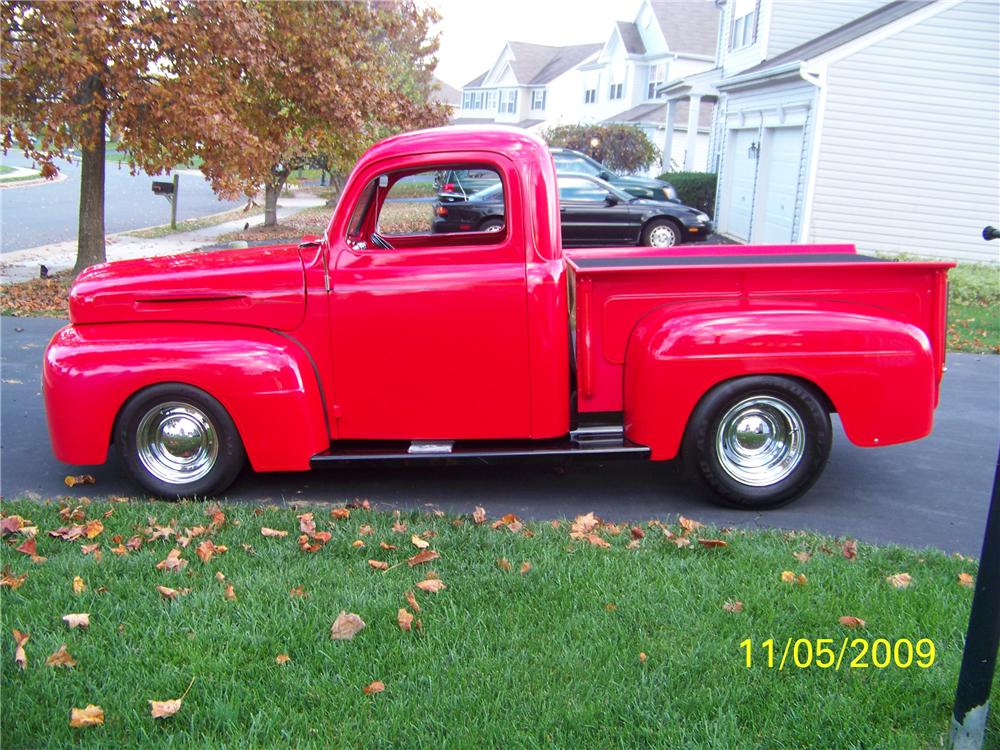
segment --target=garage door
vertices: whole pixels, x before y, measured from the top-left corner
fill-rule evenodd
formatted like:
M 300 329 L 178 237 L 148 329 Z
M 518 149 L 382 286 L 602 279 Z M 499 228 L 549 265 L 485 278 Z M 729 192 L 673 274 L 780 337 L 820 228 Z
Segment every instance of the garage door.
M 730 130 L 730 146 L 727 162 L 729 178 L 726 192 L 725 209 L 721 218 L 724 223 L 720 228 L 722 232 L 745 241 L 749 238 L 753 203 L 753 196 L 757 162 L 751 154 L 751 147 L 757 136 L 757 130 Z
M 780 244 L 792 242 L 794 225 L 796 199 L 798 190 L 803 130 L 801 126 L 766 129 L 762 148 L 760 181 L 758 186 L 760 206 L 758 214 L 759 222 L 754 228 L 754 241 L 769 244 Z

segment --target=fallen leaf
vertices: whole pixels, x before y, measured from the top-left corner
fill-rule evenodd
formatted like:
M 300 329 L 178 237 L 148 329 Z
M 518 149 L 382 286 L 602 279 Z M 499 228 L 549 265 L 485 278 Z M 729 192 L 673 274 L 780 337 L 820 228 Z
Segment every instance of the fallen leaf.
M 600 525 L 600 521 L 592 511 L 584 515 L 580 515 L 576 517 L 571 525 L 571 530 L 570 537 L 578 539 L 582 539 Z
M 731 613 L 735 613 L 742 612 L 744 607 L 743 602 L 736 600 L 728 600 L 724 603 L 722 608 L 726 611 Z
M 283 665 L 287 663 L 291 660 L 288 654 L 280 654 L 275 657 L 275 662 L 279 665 Z
M 811 557 L 811 553 L 804 551 L 793 552 L 793 557 L 797 560 L 803 563 L 807 562 Z
M 392 531 L 396 533 L 406 533 L 408 529 L 408 524 L 397 521 L 392 525 Z
M 33 557 L 37 556 L 37 545 L 35 537 L 30 537 L 19 546 L 14 550 Z
M 626 548 L 630 550 L 634 550 L 639 549 L 642 544 L 642 539 L 633 539 L 627 543 Z
M 407 560 L 409 566 L 413 567 L 417 565 L 431 561 L 440 557 L 439 553 L 431 549 L 423 550 Z
M 98 551 L 100 547 L 100 543 L 89 544 L 81 545 L 81 551 L 83 555 L 89 555 L 93 553 Z
M 314 513 L 308 512 L 297 516 L 299 521 L 299 528 L 302 533 L 310 535 L 316 533 L 316 527 L 314 519 Z
M 290 591 L 290 597 L 303 597 L 307 596 L 307 592 L 305 591 L 304 586 L 294 586 Z
M 639 659 L 640 663 L 644 663 L 647 661 L 648 657 L 646 653 L 640 651 L 639 655 Z
M 389 567 L 389 563 L 382 561 L 373 559 L 369 559 L 368 563 L 373 569 L 380 570 L 387 570 Z
M 181 549 L 174 548 L 170 551 L 165 559 L 157 564 L 156 569 L 161 570 L 178 571 L 184 569 L 187 565 L 188 561 L 181 558 Z
M 128 554 L 128 551 L 124 545 L 119 544 L 118 546 L 110 548 L 110 551 L 114 554 L 120 556 Z
M 411 544 L 419 549 L 425 549 L 429 547 L 429 543 L 420 537 L 416 535 L 411 535 Z
M 789 583 L 795 583 L 795 573 L 792 571 L 786 571 L 781 572 L 781 578 L 782 582 Z
M 864 628 L 866 624 L 864 620 L 853 616 L 843 616 L 838 619 L 840 624 L 848 628 Z
M 714 539 L 698 539 L 699 544 L 707 548 L 715 548 L 726 547 L 728 546 L 726 542 L 722 540 Z
M 683 548 L 691 546 L 691 540 L 686 537 L 681 537 L 675 536 L 670 540 L 677 548 Z
M 2 572 L 0 575 L 0 587 L 8 587 L 14 590 L 20 587 L 25 581 L 27 577 L 27 574 L 23 574 L 19 576 L 14 575 L 8 565 L 4 565 Z
M 896 588 L 901 589 L 909 587 L 911 585 L 913 578 L 907 573 L 899 573 L 886 577 L 886 581 Z
M 855 559 L 857 556 L 857 542 L 849 539 L 843 543 L 842 550 L 843 556 L 848 559 Z
M 961 586 L 969 588 L 974 588 L 975 580 L 973 576 L 967 573 L 962 572 L 958 576 L 958 582 Z
M 288 532 L 283 530 L 277 530 L 266 527 L 262 527 L 260 531 L 261 535 L 265 537 L 276 537 L 280 538 L 287 537 Z
M 331 626 L 331 639 L 338 640 L 350 640 L 361 630 L 366 626 L 363 620 L 357 614 L 341 611 Z
M 367 695 L 375 694 L 383 692 L 385 690 L 385 686 L 383 682 L 379 681 L 374 681 L 367 686 L 363 688 L 363 693 Z
M 78 594 L 83 593 L 86 589 L 86 584 L 84 580 L 79 576 L 75 576 L 72 583 L 73 593 Z
M 64 483 L 69 487 L 73 487 L 82 484 L 95 484 L 96 482 L 95 478 L 91 475 L 67 475 L 64 479 Z
M 410 607 L 415 613 L 419 613 L 422 610 L 412 591 L 405 592 L 405 597 Z
M 598 547 L 605 548 L 610 548 L 611 545 L 604 539 L 598 535 L 592 533 L 585 536 L 586 540 L 591 544 Z
M 330 514 L 333 519 L 338 520 L 344 520 L 349 519 L 350 515 L 350 511 L 345 508 L 338 508 L 332 510 Z
M 65 541 L 73 541 L 84 535 L 85 530 L 83 526 L 76 525 L 71 527 L 61 527 L 57 529 L 48 531 L 48 534 L 52 537 L 61 539 Z
M 414 617 L 409 611 L 404 608 L 398 608 L 397 621 L 400 630 L 405 631 L 410 631 L 413 623 Z
M 78 627 L 84 628 L 88 628 L 90 623 L 89 620 L 89 613 L 72 613 L 62 617 L 71 630 Z
M 196 553 L 203 563 L 208 563 L 211 558 L 217 554 L 224 554 L 228 548 L 224 546 L 217 546 L 211 539 L 207 539 L 196 547 Z
M 366 546 L 364 541 L 359 539 L 352 542 L 352 547 L 355 548 L 363 548 Z
M 384 542 L 380 542 L 380 547 L 385 550 L 394 550 L 398 549 L 397 545 L 389 544 L 383 541 Z
M 104 711 L 98 706 L 91 704 L 82 709 L 76 708 L 71 708 L 70 719 L 70 726 L 78 728 L 104 724 Z
M 472 515 L 473 520 L 475 524 L 480 525 L 485 522 L 487 517 L 485 508 L 481 506 L 476 506 Z
M 359 535 L 371 535 L 374 531 L 371 526 L 366 524 L 359 527 L 358 532 Z
M 605 604 L 605 607 L 606 611 L 612 612 L 617 610 L 617 606 L 614 602 L 610 602 Z
M 87 522 L 84 528 L 84 532 L 87 539 L 93 539 L 104 531 L 104 524 L 99 520 L 92 520 Z
M 439 579 L 427 579 L 416 584 L 416 587 L 426 592 L 433 593 L 437 593 L 446 588 L 446 584 Z
M 520 575 L 524 575 L 529 572 L 532 568 L 530 561 L 524 561 L 519 570 Z
M 684 532 L 689 533 L 703 527 L 704 524 L 694 520 L 687 518 L 683 516 L 679 516 L 678 522 Z
M 78 662 L 68 653 L 66 644 L 62 644 L 57 651 L 50 655 L 46 660 L 46 666 L 51 667 L 56 667 L 60 666 L 70 668 L 75 667 Z
M 216 580 L 220 582 L 225 582 L 226 578 L 225 574 L 221 571 L 216 571 L 215 576 Z
M 1 518 L 0 521 L 0 536 L 6 536 L 18 532 L 25 524 L 24 519 L 18 515 L 12 515 Z
M 630 533 L 633 540 L 639 540 L 643 539 L 645 535 L 645 531 L 641 528 L 637 526 L 635 526 L 630 529 Z
M 332 538 L 332 533 L 328 531 L 320 531 L 313 534 L 312 538 L 322 544 L 329 542 Z
M 180 590 L 158 585 L 156 587 L 157 590 L 164 598 L 176 600 L 182 592 Z
M 304 551 L 308 553 L 316 553 L 323 545 L 320 543 L 310 543 L 308 534 L 301 534 L 297 540 L 298 546 Z
M 143 541 L 142 536 L 133 536 L 126 542 L 124 546 L 131 551 L 136 551 L 141 548 Z
M 499 558 L 497 561 L 497 566 L 501 569 L 507 572 L 511 571 L 512 567 L 509 561 L 505 558 Z
M 175 699 L 173 700 L 161 701 L 149 700 L 151 711 L 151 717 L 156 719 L 163 718 L 170 718 L 180 710 L 182 703 L 182 699 Z
M 236 601 L 237 597 L 234 591 L 234 588 L 232 584 L 227 584 L 224 591 L 224 598 L 228 601 Z
M 27 662 L 27 657 L 24 648 L 30 637 L 30 633 L 23 633 L 16 629 L 12 629 L 12 635 L 15 641 L 15 648 L 14 661 L 23 672 L 26 668 Z

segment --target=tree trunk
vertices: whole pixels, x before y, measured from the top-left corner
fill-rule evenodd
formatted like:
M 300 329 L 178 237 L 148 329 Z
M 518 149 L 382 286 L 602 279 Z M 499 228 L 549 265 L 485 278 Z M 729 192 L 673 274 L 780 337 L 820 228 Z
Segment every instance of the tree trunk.
M 283 188 L 284 182 L 283 179 L 274 184 L 268 182 L 265 186 L 265 217 L 263 226 L 268 227 L 277 225 L 277 201 Z
M 102 112 L 98 125 L 99 130 L 92 148 L 85 144 L 82 150 L 82 158 L 77 259 L 73 272 L 74 276 L 91 265 L 105 262 L 106 258 L 104 209 L 105 199 L 104 193 L 105 177 L 105 116 Z

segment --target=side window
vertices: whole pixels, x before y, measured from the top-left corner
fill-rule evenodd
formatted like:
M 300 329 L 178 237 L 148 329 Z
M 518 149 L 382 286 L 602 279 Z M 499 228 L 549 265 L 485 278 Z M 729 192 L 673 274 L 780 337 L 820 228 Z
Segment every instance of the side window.
M 609 192 L 600 185 L 585 179 L 569 177 L 563 177 L 558 180 L 559 195 L 560 201 L 593 202 L 604 202 Z

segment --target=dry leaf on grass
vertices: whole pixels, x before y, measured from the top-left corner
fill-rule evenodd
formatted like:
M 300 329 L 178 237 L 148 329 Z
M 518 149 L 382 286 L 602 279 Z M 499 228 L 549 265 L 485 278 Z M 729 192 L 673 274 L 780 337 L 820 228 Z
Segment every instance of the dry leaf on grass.
M 380 542 L 380 548 L 384 550 L 394 550 L 398 549 L 397 545 L 389 544 L 383 541 L 384 542 Z
M 166 599 L 176 600 L 179 596 L 184 595 L 190 592 L 189 588 L 175 589 L 159 585 L 156 588 L 159 593 Z
M 519 572 L 522 575 L 526 575 L 532 568 L 532 564 L 528 561 L 524 561 L 520 567 Z
M 385 686 L 383 682 L 379 681 L 374 681 L 363 688 L 363 694 L 370 695 L 380 693 L 385 690 Z
M 157 570 L 163 570 L 176 571 L 183 570 L 187 565 L 188 561 L 181 558 L 181 549 L 175 548 L 170 551 L 165 559 L 156 565 Z
M 316 533 L 316 527 L 313 513 L 309 512 L 297 516 L 299 523 L 300 532 L 309 535 Z
M 863 619 L 852 616 L 843 616 L 839 618 L 839 623 L 844 626 L 851 629 L 860 628 L 864 628 L 866 623 Z
M 19 576 L 13 574 L 9 566 L 10 565 L 5 565 L 0 576 L 0 587 L 8 587 L 13 590 L 19 588 L 25 581 L 27 577 L 27 574 L 23 574 Z
M 645 532 L 641 527 L 635 526 L 630 529 L 630 533 L 633 540 L 642 540 L 645 536 Z
M 358 528 L 358 535 L 364 536 L 373 534 L 374 530 L 370 525 L 365 524 Z
M 909 587 L 914 579 L 907 573 L 900 573 L 892 575 L 886 577 L 886 581 L 896 588 L 901 589 Z
M 339 508 L 331 510 L 330 516 L 335 520 L 345 520 L 349 519 L 350 515 L 350 511 L 345 508 Z
M 277 530 L 270 528 L 266 527 L 262 527 L 260 531 L 261 535 L 265 537 L 273 537 L 280 538 L 287 537 L 288 532 L 283 530 Z
M 732 613 L 738 613 L 743 611 L 744 606 L 742 602 L 737 600 L 727 600 L 722 607 L 725 611 Z
M 237 597 L 232 584 L 227 584 L 224 591 L 224 598 L 228 601 L 236 601 Z
M 359 539 L 352 542 L 352 547 L 355 548 L 363 548 L 366 546 L 364 541 Z
M 411 544 L 421 550 L 425 549 L 429 547 L 429 542 L 416 535 L 411 535 Z
M 857 556 L 857 542 L 849 539 L 843 543 L 842 550 L 843 556 L 848 559 L 855 559 Z
M 368 563 L 373 569 L 378 570 L 387 570 L 389 567 L 389 563 L 382 561 L 373 559 L 369 559 Z
M 440 557 L 439 553 L 432 549 L 428 549 L 420 552 L 407 560 L 408 565 L 411 567 L 431 561 Z
M 958 582 L 961 586 L 969 588 L 974 588 L 975 579 L 972 575 L 963 572 L 958 575 Z
M 304 597 L 308 595 L 303 586 L 295 586 L 290 589 L 290 597 Z
M 512 568 L 510 562 L 505 558 L 498 558 L 497 561 L 497 566 L 506 572 L 509 572 Z
M 70 668 L 76 666 L 78 662 L 68 653 L 66 644 L 62 644 L 57 651 L 50 655 L 46 660 L 46 666 L 51 667 L 56 667 L 60 666 Z
M 414 617 L 409 611 L 404 608 L 399 608 L 397 615 L 397 623 L 401 631 L 410 631 L 413 623 Z
M 644 663 L 647 661 L 648 657 L 646 653 L 640 651 L 639 655 L 639 659 L 640 663 Z
M 26 669 L 27 661 L 27 657 L 24 648 L 30 637 L 30 633 L 23 633 L 16 629 L 12 629 L 12 635 L 15 641 L 15 648 L 14 661 L 22 671 Z
M 72 613 L 64 616 L 62 618 L 67 624 L 70 629 L 81 628 L 88 628 L 90 623 L 89 620 L 89 613 Z
M 86 589 L 86 584 L 84 580 L 79 576 L 74 576 L 72 584 L 73 593 L 78 594 L 83 593 Z
M 35 537 L 30 537 L 14 550 L 33 557 L 37 556 L 37 545 Z
M 691 546 L 691 540 L 686 537 L 681 537 L 675 536 L 669 539 L 673 544 L 679 548 L 685 548 Z
M 485 508 L 481 506 L 476 506 L 472 515 L 473 520 L 475 524 L 479 525 L 485 522 L 487 517 Z
M 95 484 L 96 482 L 95 478 L 91 475 L 67 475 L 64 479 L 64 483 L 69 487 L 73 487 L 77 485 L 86 484 Z
M 341 611 L 331 626 L 331 639 L 338 640 L 350 640 L 367 625 L 363 621 L 357 614 Z
M 226 578 L 225 574 L 221 571 L 216 571 L 215 576 L 216 580 L 220 582 L 225 582 Z
M 172 717 L 180 710 L 183 700 L 190 690 L 195 678 L 192 678 L 191 682 L 180 698 L 163 701 L 149 700 L 151 711 L 151 717 L 155 719 Z
M 225 553 L 229 549 L 225 546 L 217 546 L 211 539 L 207 539 L 197 546 L 196 553 L 203 563 L 208 563 L 211 558 L 215 555 L 220 555 Z
M 405 592 L 405 597 L 409 605 L 415 613 L 419 613 L 422 610 L 412 591 Z
M 76 728 L 100 725 L 104 724 L 104 714 L 103 709 L 95 705 L 91 704 L 82 709 L 78 708 L 71 708 L 70 719 L 70 726 Z
M 447 587 L 445 583 L 439 579 L 426 579 L 428 580 L 421 581 L 416 584 L 416 587 L 426 592 L 433 593 L 437 593 Z
M 593 533 L 585 535 L 586 540 L 592 545 L 602 548 L 609 548 L 611 547 L 610 543 L 598 535 Z
M 593 531 L 600 525 L 600 521 L 593 512 L 582 515 L 578 515 L 571 524 L 571 530 L 570 537 L 576 539 L 581 539 L 585 537 Z
M 94 553 L 98 551 L 100 547 L 100 543 L 94 543 L 92 544 L 81 545 L 81 551 L 83 555 L 88 555 Z
M 802 563 L 806 563 L 811 557 L 811 553 L 804 551 L 793 552 L 793 557 Z
M 785 583 L 803 585 L 807 582 L 807 577 L 803 574 L 796 574 L 791 571 L 783 571 L 781 574 L 781 580 Z
M 104 529 L 103 523 L 99 520 L 91 520 L 86 523 L 84 527 L 84 533 L 87 539 L 92 539 L 101 534 Z
M 289 655 L 285 654 L 280 654 L 275 657 L 276 664 L 280 665 L 284 665 L 291 660 Z
M 678 522 L 685 533 L 690 533 L 698 529 L 703 527 L 703 523 L 681 516 L 679 516 Z
M 727 547 L 728 545 L 725 541 L 716 539 L 698 539 L 699 544 L 707 548 L 714 548 Z

